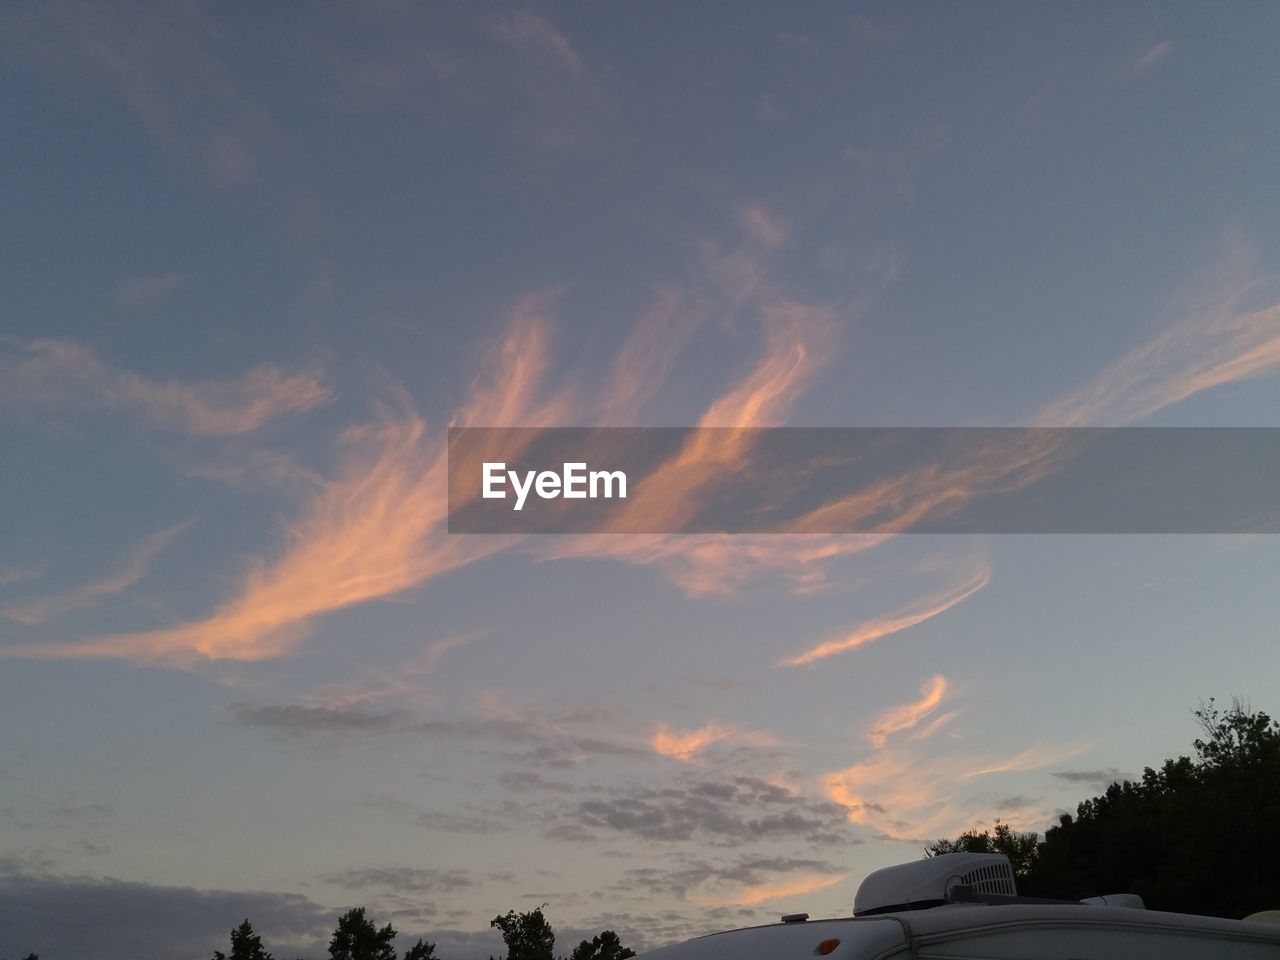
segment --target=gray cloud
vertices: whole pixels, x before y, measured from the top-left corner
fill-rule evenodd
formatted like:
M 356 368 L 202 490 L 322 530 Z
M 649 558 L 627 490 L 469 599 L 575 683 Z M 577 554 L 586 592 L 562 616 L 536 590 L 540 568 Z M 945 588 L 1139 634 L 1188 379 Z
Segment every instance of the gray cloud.
M 1105 769 L 1087 770 L 1076 770 L 1056 771 L 1052 773 L 1054 777 L 1073 784 L 1083 784 L 1099 792 L 1103 792 L 1114 782 L 1121 782 L 1134 779 L 1133 775 L 1114 767 Z
M 404 709 L 376 710 L 363 701 L 337 707 L 296 704 L 252 704 L 240 702 L 230 706 L 235 722 L 247 726 L 278 731 L 298 736 L 330 735 L 342 733 L 414 735 L 444 739 L 492 740 L 505 745 L 531 747 L 514 758 L 542 767 L 566 768 L 595 757 L 625 757 L 653 759 L 649 749 L 599 736 L 579 736 L 564 729 L 572 725 L 599 726 L 599 716 L 587 713 L 548 716 L 536 715 L 520 718 L 490 717 L 465 717 L 446 719 L 421 719 Z
M 817 844 L 853 843 L 843 808 L 829 802 L 812 800 L 752 777 L 738 777 L 728 781 L 697 780 L 686 786 L 659 789 L 643 788 L 607 798 L 582 799 L 562 820 L 563 825 L 628 833 L 649 841 L 686 841 L 699 837 L 724 846 L 774 838 L 798 839 Z
M 297 734 L 324 732 L 382 732 L 403 730 L 412 725 L 412 716 L 405 711 L 399 710 L 373 712 L 359 705 L 343 707 L 309 707 L 297 704 L 257 706 L 245 703 L 236 703 L 230 707 L 237 723 L 247 726 L 266 728 Z
M 216 948 L 226 949 L 230 929 L 248 916 L 273 953 L 292 955 L 301 950 L 313 956 L 321 955 L 337 914 L 301 895 L 260 892 L 207 891 L 116 880 L 34 874 L 11 873 L 0 877 L 0 924 L 6 950 L 19 957 L 31 952 L 61 960 L 162 960 L 166 958 L 207 956 Z
M 606 888 L 606 892 L 615 896 L 668 898 L 673 895 L 683 898 L 700 890 L 725 886 L 742 887 L 760 885 L 776 881 L 782 876 L 797 874 L 840 874 L 845 868 L 821 859 L 747 855 L 731 861 L 714 862 L 698 859 L 688 859 L 670 867 L 638 867 L 625 870 L 620 881 Z M 725 919 L 728 907 L 708 908 L 704 916 L 710 919 Z
M 416 819 L 417 824 L 424 827 L 449 833 L 461 833 L 482 835 L 507 832 L 510 828 L 507 822 L 497 818 L 431 811 L 420 814 Z
M 341 885 L 353 889 L 369 889 L 419 893 L 441 891 L 453 891 L 474 887 L 474 882 L 467 871 L 458 869 L 441 871 L 412 867 L 377 867 L 329 873 L 319 877 L 324 882 Z

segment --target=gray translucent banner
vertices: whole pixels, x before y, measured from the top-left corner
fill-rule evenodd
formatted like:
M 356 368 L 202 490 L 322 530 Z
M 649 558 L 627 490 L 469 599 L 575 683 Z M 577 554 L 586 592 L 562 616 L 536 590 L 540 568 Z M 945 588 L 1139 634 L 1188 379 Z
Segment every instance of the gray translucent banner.
M 1280 533 L 1280 428 L 452 428 L 449 433 L 449 531 L 457 533 Z

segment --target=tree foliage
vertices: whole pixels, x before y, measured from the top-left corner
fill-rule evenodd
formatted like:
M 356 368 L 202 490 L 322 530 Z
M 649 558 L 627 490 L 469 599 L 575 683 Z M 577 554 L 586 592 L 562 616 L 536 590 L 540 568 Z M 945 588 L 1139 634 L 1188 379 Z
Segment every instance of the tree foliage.
M 940 839 L 926 848 L 926 855 L 931 856 L 958 852 L 979 853 L 997 853 L 1006 855 L 1009 859 L 1016 878 L 1020 880 L 1028 876 L 1036 857 L 1040 836 L 1034 832 L 1018 832 L 996 819 L 991 830 L 973 830 L 967 831 L 954 840 Z
M 392 943 L 397 933 L 390 923 L 379 929 L 365 916 L 365 908 L 359 907 L 350 910 L 340 918 L 328 948 L 330 960 L 396 960 L 396 954 Z
M 1167 759 L 1159 769 L 1146 768 L 1139 780 L 1111 784 L 1103 794 L 1079 803 L 1075 815 L 1064 814 L 1037 844 L 1034 834 L 994 833 L 970 831 L 954 841 L 942 840 L 928 848 L 930 854 L 962 850 L 1009 853 L 1019 875 L 1019 891 L 1028 895 L 1076 899 L 1099 894 L 1129 892 L 1141 895 L 1149 908 L 1236 918 L 1280 904 L 1280 874 L 1273 868 L 1280 858 L 1280 723 L 1236 700 L 1228 710 L 1209 701 L 1194 712 L 1204 735 L 1194 741 L 1195 758 Z
M 512 911 L 494 918 L 490 925 L 499 929 L 508 949 L 507 960 L 553 960 L 554 932 L 540 908 L 522 914 Z
M 407 950 L 403 956 L 403 960 L 435 960 L 435 944 L 419 939 L 415 945 Z
M 636 955 L 632 949 L 623 947 L 616 932 L 609 930 L 604 930 L 590 941 L 583 939 L 571 953 L 570 960 L 626 960 Z
M 263 948 L 260 937 L 254 931 L 250 921 L 246 918 L 239 926 L 230 932 L 230 942 L 231 952 L 229 957 L 220 951 L 214 951 L 213 960 L 273 960 L 271 954 Z

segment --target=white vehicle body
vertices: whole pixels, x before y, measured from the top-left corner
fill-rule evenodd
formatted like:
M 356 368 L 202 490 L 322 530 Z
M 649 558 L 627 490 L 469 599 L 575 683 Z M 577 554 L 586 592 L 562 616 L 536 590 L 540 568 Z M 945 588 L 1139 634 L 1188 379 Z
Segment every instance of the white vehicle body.
M 1280 960 L 1280 925 L 1151 911 L 1135 907 L 1106 905 L 1104 897 L 1083 903 L 997 902 L 1002 896 L 991 896 L 984 902 L 945 902 L 977 855 L 953 854 L 919 864 L 936 875 L 927 881 L 934 885 L 942 861 L 954 856 L 961 868 L 945 877 L 932 896 L 920 895 L 899 901 L 903 909 L 894 909 L 892 904 L 868 907 L 873 912 L 843 919 L 799 920 L 711 935 L 645 953 L 645 960 L 891 960 L 1125 960 Z M 862 901 L 868 884 L 902 894 L 901 876 L 912 874 L 914 864 L 878 872 L 898 874 L 888 883 L 874 874 L 863 883 L 855 903 Z M 1123 897 L 1122 903 L 1141 903 L 1134 897 Z M 961 893 L 973 894 L 972 886 L 965 883 Z

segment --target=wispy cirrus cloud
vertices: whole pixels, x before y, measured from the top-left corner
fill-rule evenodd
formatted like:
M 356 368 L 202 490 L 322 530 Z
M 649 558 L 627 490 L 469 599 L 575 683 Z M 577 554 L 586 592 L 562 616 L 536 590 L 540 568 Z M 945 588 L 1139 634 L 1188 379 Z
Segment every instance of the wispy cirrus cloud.
M 1149 47 L 1134 63 L 1134 72 L 1145 72 L 1169 57 L 1174 51 L 1174 43 L 1170 40 L 1163 40 Z
M 718 895 L 689 897 L 689 902 L 701 906 L 751 906 L 783 898 L 798 897 L 831 887 L 848 878 L 848 871 L 834 873 L 802 873 L 787 880 L 777 880 L 741 886 L 736 890 Z
M 1260 274 L 1254 248 L 1239 235 L 1228 237 L 1222 257 L 1175 298 L 1181 318 L 1110 365 L 1089 383 L 1045 408 L 1037 418 L 1038 424 L 1058 426 L 1089 426 L 1134 423 L 1210 389 L 1267 375 L 1280 370 L 1280 303 L 1245 306 L 1269 285 L 1268 278 Z
M 1006 758 L 952 753 L 931 759 L 903 746 L 889 744 L 849 767 L 826 774 L 822 779 L 827 797 L 847 810 L 848 821 L 865 826 L 888 839 L 918 842 L 954 835 L 972 825 L 975 819 L 989 812 L 979 798 L 966 797 L 966 784 L 985 776 L 1040 769 L 1082 752 L 1079 745 L 1033 747 Z
M 196 382 L 160 381 L 104 364 L 87 346 L 69 341 L 38 340 L 10 345 L 12 349 L 0 355 L 0 408 L 16 414 L 93 411 L 104 408 L 137 418 L 156 427 L 201 436 L 229 436 L 250 433 L 283 416 L 310 411 L 326 403 L 333 393 L 318 370 L 287 371 L 273 365 L 259 365 L 237 379 Z
M 280 656 L 298 648 L 311 618 L 342 608 L 391 596 L 509 546 L 509 538 L 449 538 L 444 527 L 447 510 L 447 451 L 442 433 L 430 434 L 424 421 L 401 394 L 399 408 L 384 407 L 377 421 L 348 430 L 343 438 L 343 460 L 338 475 L 326 481 L 287 530 L 286 549 L 276 561 L 258 561 L 244 577 L 237 592 L 208 617 L 168 628 L 71 642 L 5 647 L 2 655 L 53 658 L 115 657 L 181 665 L 219 659 L 251 661 Z M 551 424 L 570 414 L 563 394 L 543 402 L 538 397 L 547 363 L 545 297 L 526 297 L 514 310 L 507 334 L 498 342 L 456 419 L 460 425 Z
M 185 168 L 221 184 L 240 184 L 252 180 L 267 160 L 283 150 L 283 138 L 273 121 L 220 56 L 215 39 L 223 30 L 205 10 L 193 5 L 178 5 L 167 10 L 164 16 L 124 17 L 90 3 L 57 3 L 7 11 L 3 23 L 4 50 L 13 63 L 33 68 L 77 89 L 113 95 L 132 112 L 150 137 Z
M 948 681 L 941 675 L 935 675 L 922 685 L 920 699 L 891 709 L 880 715 L 873 721 L 872 727 L 867 736 L 874 747 L 883 747 L 889 736 L 915 727 L 939 706 L 948 689 Z
M 872 720 L 866 737 L 873 747 L 870 755 L 848 767 L 825 774 L 821 779 L 826 797 L 846 810 L 848 821 L 870 828 L 883 838 L 918 842 L 955 834 L 971 826 L 978 817 L 989 814 L 991 803 L 998 802 L 1004 819 L 1012 824 L 1035 823 L 1036 812 L 1028 810 L 1034 801 L 1007 797 L 995 802 L 990 796 L 972 794 L 972 783 L 984 777 L 1040 769 L 1082 752 L 1082 745 L 1033 746 L 1008 757 L 950 751 L 940 755 L 926 751 L 921 743 L 949 724 L 960 711 L 949 711 L 921 728 L 921 724 L 938 710 L 952 689 L 943 676 L 934 675 L 921 685 L 921 698 L 887 709 Z
M 40 599 L 10 606 L 2 612 L 6 618 L 29 625 L 39 624 L 69 612 L 87 607 L 104 598 L 121 594 L 140 581 L 150 570 L 155 557 L 191 525 L 188 521 L 157 532 L 145 538 L 131 550 L 122 567 L 114 573 L 95 581 L 67 591 Z
M 941 615 L 987 586 L 991 578 L 991 567 L 985 559 L 973 561 L 961 580 L 945 590 L 930 595 L 892 614 L 867 621 L 840 637 L 819 643 L 800 653 L 780 661 L 779 666 L 807 666 L 827 658 L 896 634 Z
M 168 299 L 185 287 L 188 279 L 185 273 L 177 271 L 171 271 L 159 274 L 131 277 L 120 281 L 113 287 L 113 298 L 118 305 L 126 307 L 139 307 L 156 305 Z
M 756 746 L 775 746 L 779 742 L 773 735 L 762 731 L 744 731 L 735 726 L 713 722 L 691 731 L 677 731 L 661 723 L 650 739 L 650 744 L 658 754 L 690 763 L 695 762 L 708 747 L 721 742 L 745 744 Z
M 579 77 L 583 71 L 583 61 L 570 42 L 554 23 L 545 17 L 524 10 L 495 14 L 488 18 L 487 24 L 492 34 L 509 47 L 523 51 L 541 59 L 573 77 Z

